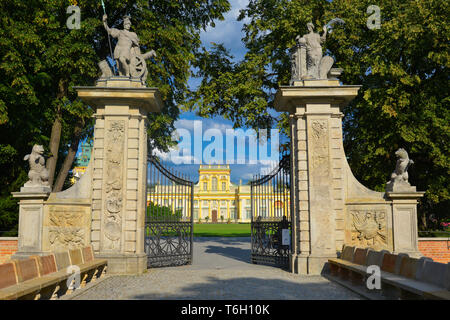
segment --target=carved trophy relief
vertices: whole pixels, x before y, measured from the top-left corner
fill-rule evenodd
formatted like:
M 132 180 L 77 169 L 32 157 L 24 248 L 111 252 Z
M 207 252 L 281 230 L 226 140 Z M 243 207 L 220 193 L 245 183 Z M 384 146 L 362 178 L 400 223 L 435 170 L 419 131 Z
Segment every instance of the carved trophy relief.
M 355 211 L 350 211 L 352 244 L 361 247 L 370 247 L 376 249 L 385 248 L 388 246 L 387 239 L 387 235 L 386 210 L 353 210 Z
M 73 227 L 78 225 L 79 226 L 83 218 L 83 212 L 81 211 L 67 210 L 56 210 L 55 208 L 51 208 L 49 212 L 49 218 L 50 224 L 51 226 L 60 227 Z
M 111 121 L 109 126 L 106 147 L 107 172 L 106 181 L 106 192 L 104 225 L 105 247 L 111 250 L 120 250 L 120 244 L 122 224 L 123 194 L 123 157 L 124 145 L 125 121 Z
M 80 227 L 50 227 L 49 232 L 49 241 L 51 250 L 62 249 L 74 249 L 83 247 L 85 244 L 85 230 Z
M 329 163 L 328 140 L 328 129 L 326 120 L 314 120 L 311 125 L 312 131 L 312 168 L 316 170 L 316 174 L 322 176 L 329 176 Z

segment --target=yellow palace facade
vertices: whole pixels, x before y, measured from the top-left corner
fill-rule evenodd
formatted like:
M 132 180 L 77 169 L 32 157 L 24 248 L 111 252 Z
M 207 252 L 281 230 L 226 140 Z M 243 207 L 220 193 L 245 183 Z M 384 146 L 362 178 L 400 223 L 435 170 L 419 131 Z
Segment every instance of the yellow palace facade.
M 194 187 L 193 211 L 194 217 L 194 222 L 251 222 L 251 194 L 250 185 L 233 184 L 230 179 L 231 170 L 229 165 L 200 165 L 199 170 L 199 181 Z M 163 185 L 154 187 L 152 195 L 147 194 L 148 204 L 152 198 L 152 201 L 161 206 L 167 206 L 173 209 L 183 210 L 183 217 L 190 217 L 189 195 L 176 197 L 175 203 L 171 203 L 172 195 L 164 191 L 166 189 Z M 289 205 L 289 195 L 285 200 L 277 198 L 267 187 L 266 193 L 261 195 L 258 200 L 255 200 L 255 205 L 259 206 L 259 213 L 263 216 L 282 216 L 284 211 Z

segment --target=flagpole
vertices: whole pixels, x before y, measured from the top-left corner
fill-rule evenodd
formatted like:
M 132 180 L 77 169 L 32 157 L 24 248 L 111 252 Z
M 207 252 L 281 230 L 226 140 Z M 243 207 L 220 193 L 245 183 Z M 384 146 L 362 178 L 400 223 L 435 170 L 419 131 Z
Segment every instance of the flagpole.
M 111 43 L 110 39 L 110 35 L 107 31 L 108 39 L 109 47 L 110 51 L 111 59 L 114 60 L 114 55 L 113 55 Z M 105 16 L 106 15 L 106 11 L 104 2 L 102 1 L 104 0 L 101 0 L 102 5 L 104 12 Z M 117 75 L 116 68 L 114 64 L 114 74 Z

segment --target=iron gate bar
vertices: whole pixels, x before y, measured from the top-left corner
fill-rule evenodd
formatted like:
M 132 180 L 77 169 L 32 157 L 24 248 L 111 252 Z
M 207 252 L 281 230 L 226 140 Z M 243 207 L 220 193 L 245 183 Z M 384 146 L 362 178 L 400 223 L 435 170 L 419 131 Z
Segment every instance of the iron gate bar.
M 183 174 L 179 174 L 174 168 L 167 168 L 155 157 L 150 154 L 148 156 L 148 163 L 150 167 L 149 173 L 150 195 L 150 208 L 146 215 L 146 227 L 145 250 L 148 256 L 148 266 L 152 267 L 173 266 L 187 264 L 191 264 L 193 260 L 193 200 L 194 182 L 188 180 L 187 176 Z
M 289 264 L 289 256 L 292 245 L 291 241 L 288 245 L 282 245 L 282 230 L 287 229 L 291 232 L 290 209 L 290 205 L 287 200 L 291 196 L 286 193 L 290 191 L 291 184 L 290 179 L 290 159 L 289 155 L 284 155 L 278 165 L 268 175 L 255 175 L 255 179 L 250 184 L 251 188 L 250 192 L 251 200 L 251 259 L 253 263 L 273 264 L 282 267 L 287 267 Z

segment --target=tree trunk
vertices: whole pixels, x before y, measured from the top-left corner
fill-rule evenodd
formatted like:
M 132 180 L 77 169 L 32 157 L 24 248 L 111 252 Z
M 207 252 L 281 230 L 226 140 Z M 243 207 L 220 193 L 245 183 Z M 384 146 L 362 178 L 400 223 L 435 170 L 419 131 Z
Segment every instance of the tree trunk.
M 65 158 L 62 166 L 59 172 L 55 183 L 53 188 L 53 192 L 59 192 L 63 190 L 65 180 L 66 180 L 68 173 L 71 168 L 76 155 L 81 137 L 82 129 L 84 123 L 77 123 L 74 129 L 73 137 L 71 141 L 68 153 Z
M 52 155 L 48 158 L 46 166 L 49 174 L 49 185 L 52 187 L 55 174 L 57 159 L 58 161 L 58 153 L 59 147 L 62 128 L 61 117 L 60 113 L 58 112 L 53 123 L 50 140 L 49 146 L 50 152 Z
M 48 171 L 49 175 L 48 181 L 50 186 L 52 186 L 54 180 L 58 155 L 60 141 L 62 128 L 62 111 L 60 106 L 58 105 L 54 122 L 52 128 L 49 146 L 50 152 L 52 155 L 47 161 L 46 167 Z M 67 95 L 67 82 L 62 79 L 59 80 L 57 98 L 60 99 Z

